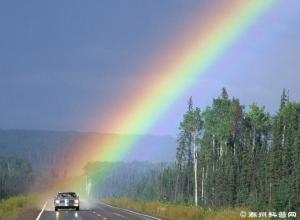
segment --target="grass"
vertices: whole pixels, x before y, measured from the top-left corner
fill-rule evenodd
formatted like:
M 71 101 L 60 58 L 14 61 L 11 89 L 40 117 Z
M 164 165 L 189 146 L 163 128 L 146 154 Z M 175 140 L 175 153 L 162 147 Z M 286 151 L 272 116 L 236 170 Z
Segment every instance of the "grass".
M 7 199 L 4 199 L 0 200 L 0 220 L 12 220 L 19 219 L 19 217 L 21 214 L 22 213 L 29 209 L 33 209 L 35 206 L 37 202 L 37 200 L 36 196 L 30 195 L 26 195 L 28 196 L 21 196 L 11 197 Z
M 250 219 L 248 218 L 240 218 L 240 211 L 250 211 L 249 208 L 235 208 L 213 209 L 200 207 L 196 208 L 195 206 L 190 206 L 175 204 L 168 204 L 158 201 L 146 201 L 132 200 L 125 198 L 111 198 L 107 199 L 104 199 L 103 202 L 120 207 L 126 208 L 135 211 L 140 212 L 170 220 L 231 220 Z M 258 219 L 263 219 L 262 217 Z

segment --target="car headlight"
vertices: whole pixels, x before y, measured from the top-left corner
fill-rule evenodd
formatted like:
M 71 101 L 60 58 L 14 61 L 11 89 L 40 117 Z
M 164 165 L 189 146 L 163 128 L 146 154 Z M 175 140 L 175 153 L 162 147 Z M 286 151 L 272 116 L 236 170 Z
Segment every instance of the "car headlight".
M 59 204 L 59 200 L 55 200 L 55 203 L 58 204 Z
M 77 199 L 73 202 L 75 203 L 79 203 L 79 200 Z

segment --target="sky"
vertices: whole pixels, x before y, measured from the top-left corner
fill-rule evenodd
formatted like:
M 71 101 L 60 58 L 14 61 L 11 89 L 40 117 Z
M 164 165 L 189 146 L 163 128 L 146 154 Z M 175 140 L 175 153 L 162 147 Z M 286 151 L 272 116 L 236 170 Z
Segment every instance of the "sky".
M 40 1 L 36 0 L 20 1 L 0 1 L 0 129 L 33 129 L 114 132 L 101 127 L 101 117 L 108 115 L 115 104 L 126 99 L 126 94 L 137 84 L 141 83 L 142 67 L 151 65 L 162 49 L 167 48 L 170 42 L 184 34 L 185 27 L 190 25 L 194 16 L 203 13 L 209 8 L 218 6 L 218 1 L 204 0 L 184 0 L 96 0 L 84 1 L 74 0 Z M 242 104 L 248 105 L 254 102 L 260 105 L 265 105 L 267 110 L 274 114 L 278 108 L 281 93 L 283 88 L 289 89 L 291 101 L 300 101 L 300 1 L 279 1 L 240 37 L 208 71 L 166 112 L 149 132 L 150 134 L 177 136 L 179 123 L 186 109 L 188 97 L 193 96 L 195 105 L 202 109 L 211 104 L 213 98 L 218 96 L 222 87 L 226 87 L 230 95 L 240 99 Z

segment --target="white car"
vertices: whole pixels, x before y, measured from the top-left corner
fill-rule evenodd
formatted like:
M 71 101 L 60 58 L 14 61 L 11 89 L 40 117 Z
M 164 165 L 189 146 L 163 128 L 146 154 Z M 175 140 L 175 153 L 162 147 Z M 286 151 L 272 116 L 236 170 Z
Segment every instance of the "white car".
M 79 198 L 76 194 L 75 192 L 59 192 L 56 197 L 55 196 L 54 203 L 55 211 L 58 211 L 58 209 L 76 209 L 76 211 L 78 211 L 80 206 Z

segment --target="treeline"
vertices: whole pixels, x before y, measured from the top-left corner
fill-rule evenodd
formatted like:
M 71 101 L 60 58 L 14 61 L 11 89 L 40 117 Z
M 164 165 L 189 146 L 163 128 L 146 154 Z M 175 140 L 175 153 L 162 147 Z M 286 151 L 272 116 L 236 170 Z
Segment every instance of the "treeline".
M 0 157 L 0 199 L 6 198 L 17 195 L 23 194 L 27 192 L 30 188 L 31 184 L 33 184 L 33 173 L 31 165 L 28 161 L 20 158 L 11 156 L 12 157 Z
M 300 208 L 300 104 L 291 102 L 285 90 L 282 92 L 280 107 L 276 115 L 272 117 L 265 108 L 254 104 L 250 105 L 247 111 L 237 98 L 230 99 L 224 87 L 220 96 L 213 100 L 212 106 L 207 107 L 202 113 L 198 107 L 194 108 L 191 98 L 188 103 L 188 108 L 180 125 L 180 130 L 178 141 L 176 168 L 165 170 L 162 175 L 166 181 L 164 191 L 170 201 L 182 201 L 188 203 L 194 203 L 195 191 L 199 192 L 197 198 L 202 205 L 215 207 L 238 206 L 249 206 L 255 209 L 272 208 L 280 211 L 285 210 L 295 210 Z M 197 175 L 195 185 L 195 170 Z
M 84 169 L 84 173 L 85 173 L 82 184 L 82 193 L 86 193 L 90 196 L 101 198 L 121 197 L 134 199 L 155 200 L 159 199 L 161 194 L 160 189 L 163 189 L 162 182 L 160 178 L 159 178 L 164 169 L 170 166 L 171 164 L 161 163 L 140 162 L 137 161 L 133 162 L 92 162 L 87 164 Z
M 294 211 L 299 210 L 300 204 L 300 103 L 290 102 L 287 93 L 283 91 L 278 112 L 273 116 L 263 107 L 253 104 L 246 107 L 236 98 L 229 98 L 227 91 L 224 87 L 219 97 L 213 99 L 212 105 L 201 111 L 198 107 L 194 108 L 192 98 L 188 101 L 188 107 L 180 126 L 177 142 L 177 148 L 176 163 L 162 166 L 150 166 L 146 164 L 126 164 L 118 165 L 114 172 L 103 173 L 106 169 L 103 163 L 93 163 L 88 165 L 85 171 L 91 183 L 92 189 L 100 197 L 126 197 L 138 199 L 154 199 L 177 203 L 194 204 L 198 202 L 200 206 L 217 207 L 231 207 L 246 206 L 258 210 L 276 210 L 281 211 L 290 210 Z M 101 176 L 106 176 L 105 181 L 101 180 Z
M 62 131 L 36 130 L 6 130 L 0 129 L 0 156 L 9 156 L 14 155 L 28 160 L 31 164 L 34 170 L 40 173 L 39 175 L 47 174 L 45 176 L 53 179 L 60 178 L 64 178 L 69 175 L 65 168 L 70 163 L 80 157 L 77 153 L 84 149 L 88 152 L 96 147 L 91 143 L 99 143 L 106 139 L 125 139 L 130 136 L 119 134 L 100 133 L 92 132 Z M 128 161 L 137 160 L 139 159 L 147 161 L 162 161 L 175 159 L 176 151 L 173 146 L 176 142 L 175 138 L 164 136 L 142 135 L 130 135 L 134 138 L 141 140 L 140 142 L 141 149 L 148 151 L 137 152 L 133 155 L 128 155 Z M 162 148 L 164 145 L 164 150 L 160 156 L 156 156 L 154 152 Z M 143 158 L 140 158 L 136 155 L 140 155 L 143 154 Z

